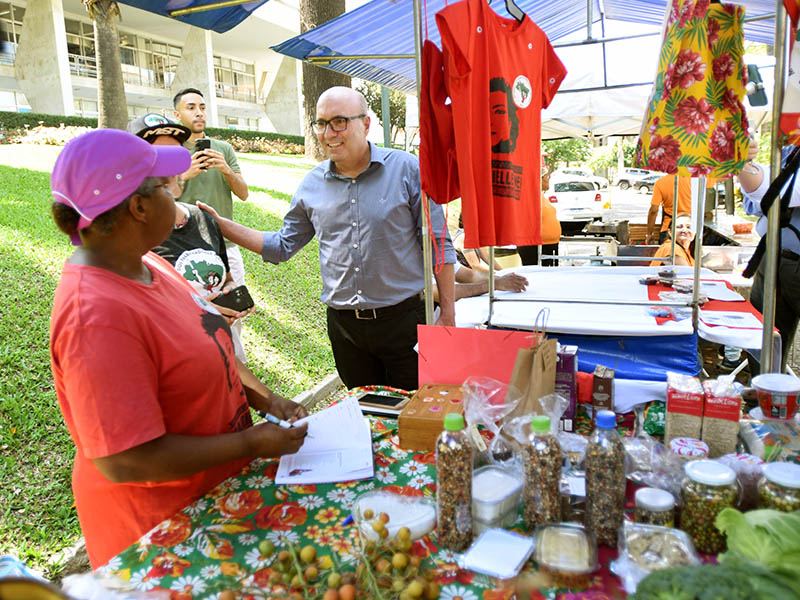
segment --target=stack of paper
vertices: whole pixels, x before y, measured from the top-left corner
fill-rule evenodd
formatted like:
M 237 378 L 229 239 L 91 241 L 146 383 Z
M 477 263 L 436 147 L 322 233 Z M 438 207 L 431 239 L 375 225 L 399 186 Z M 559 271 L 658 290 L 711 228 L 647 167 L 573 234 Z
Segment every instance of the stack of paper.
M 368 421 L 363 417 L 357 400 L 352 397 L 297 422 L 308 423 L 308 436 L 298 452 L 281 457 L 275 481 L 280 484 L 327 483 L 370 478 L 374 475 L 371 434 Z

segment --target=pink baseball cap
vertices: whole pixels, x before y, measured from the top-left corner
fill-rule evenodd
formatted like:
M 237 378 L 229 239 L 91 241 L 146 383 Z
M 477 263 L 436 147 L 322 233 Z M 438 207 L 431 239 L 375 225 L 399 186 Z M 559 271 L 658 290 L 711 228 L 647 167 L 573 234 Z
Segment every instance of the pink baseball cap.
M 70 206 L 80 215 L 78 230 L 88 227 L 96 217 L 121 203 L 135 191 L 147 177 L 167 177 L 182 173 L 189 169 L 192 155 L 182 146 L 155 146 L 130 133 L 115 129 L 99 129 L 84 134 L 68 142 L 57 158 L 51 177 L 51 189 L 55 201 Z M 77 232 L 71 236 L 73 245 L 82 245 Z

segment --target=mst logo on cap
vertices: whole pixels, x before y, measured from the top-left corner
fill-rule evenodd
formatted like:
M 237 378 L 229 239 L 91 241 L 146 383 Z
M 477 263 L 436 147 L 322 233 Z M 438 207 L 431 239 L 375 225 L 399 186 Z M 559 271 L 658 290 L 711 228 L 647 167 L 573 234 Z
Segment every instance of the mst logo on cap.
M 174 122 L 162 115 L 155 113 L 148 113 L 133 120 L 128 123 L 127 130 L 141 138 L 151 143 L 159 136 L 167 136 L 175 138 L 181 144 L 185 143 L 191 135 L 191 131 L 187 128 L 179 124 Z

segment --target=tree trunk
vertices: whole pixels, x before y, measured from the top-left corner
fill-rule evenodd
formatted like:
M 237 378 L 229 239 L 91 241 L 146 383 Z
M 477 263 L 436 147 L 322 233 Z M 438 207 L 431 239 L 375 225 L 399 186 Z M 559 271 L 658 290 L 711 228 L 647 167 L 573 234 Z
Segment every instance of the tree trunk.
M 89 12 L 93 19 L 94 24 L 95 48 L 97 65 L 99 128 L 109 128 L 126 129 L 128 119 L 127 108 L 119 48 L 119 37 L 117 23 L 120 18 L 118 4 L 111 0 L 96 0 L 88 5 Z
M 331 70 L 315 66 L 307 62 L 303 62 L 303 80 L 302 87 L 304 99 L 304 107 L 305 155 L 320 161 L 325 157 L 310 124 L 316 117 L 316 102 L 320 95 L 327 89 L 334 86 L 343 86 L 350 87 L 351 83 L 350 77 Z M 301 33 L 320 25 L 336 17 L 345 12 L 345 0 L 300 0 L 299 8 Z

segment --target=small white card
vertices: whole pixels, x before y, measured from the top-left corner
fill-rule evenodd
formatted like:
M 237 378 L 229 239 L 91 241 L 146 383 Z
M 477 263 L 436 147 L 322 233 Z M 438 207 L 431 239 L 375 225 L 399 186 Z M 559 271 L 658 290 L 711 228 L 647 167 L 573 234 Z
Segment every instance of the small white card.
M 463 567 L 498 578 L 507 579 L 514 577 L 518 574 L 522 566 L 532 553 L 534 548 L 534 542 L 532 538 L 497 528 L 492 528 L 483 532 L 463 556 L 461 563 Z

